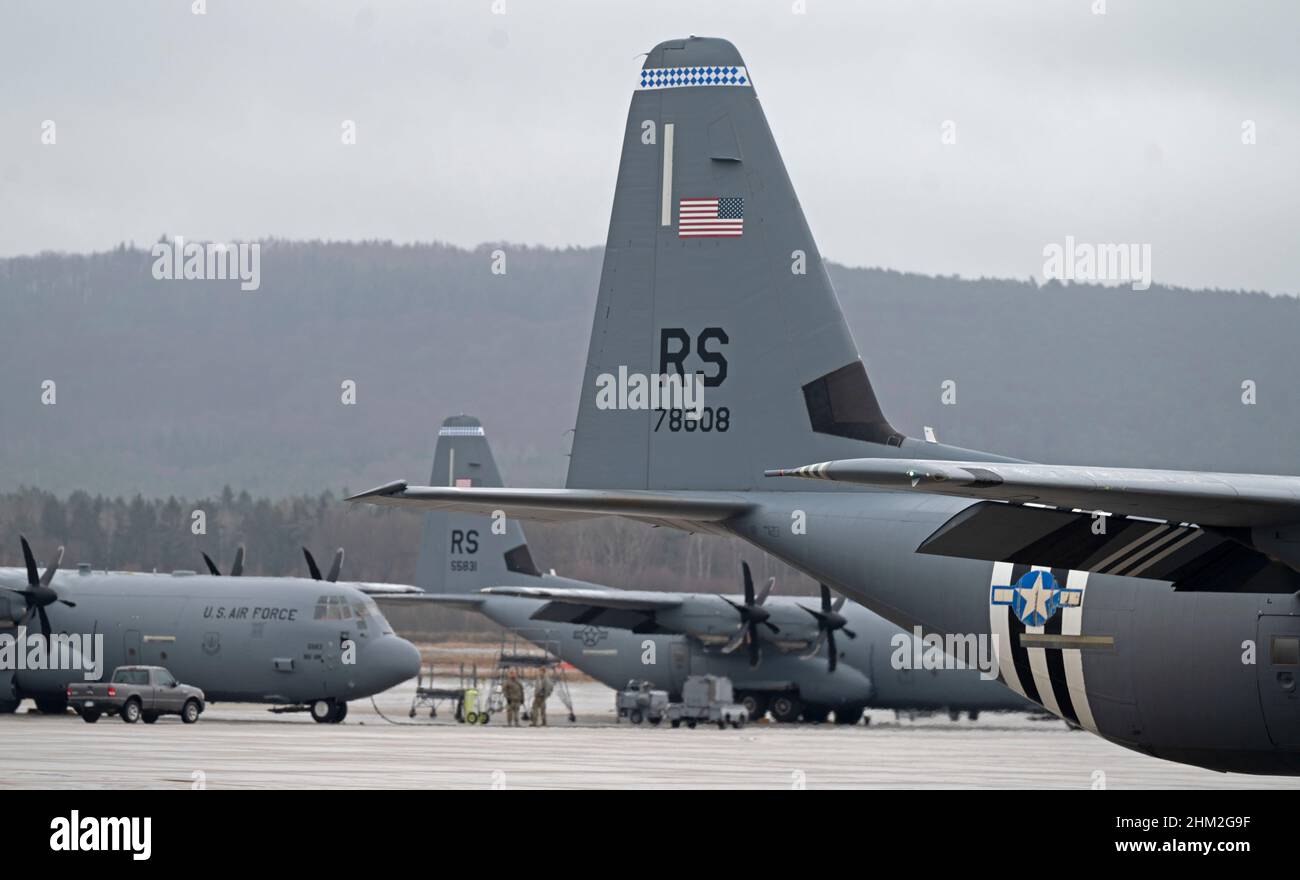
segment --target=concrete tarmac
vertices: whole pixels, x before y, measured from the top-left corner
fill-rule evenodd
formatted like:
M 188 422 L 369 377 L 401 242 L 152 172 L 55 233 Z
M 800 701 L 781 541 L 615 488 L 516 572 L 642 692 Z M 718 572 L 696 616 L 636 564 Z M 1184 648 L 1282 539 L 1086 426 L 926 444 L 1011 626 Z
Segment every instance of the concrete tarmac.
M 88 725 L 75 716 L 49 717 L 33 713 L 0 716 L 0 787 L 15 788 L 303 788 L 937 788 L 1299 788 L 1300 779 L 1219 774 L 1146 757 L 1051 720 L 1016 714 L 983 714 L 978 721 L 950 721 L 946 715 L 897 721 L 892 712 L 873 712 L 868 726 L 754 724 L 739 730 L 657 728 L 615 723 L 612 690 L 587 682 L 571 688 L 579 722 L 571 724 L 559 699 L 551 699 L 549 728 L 507 729 L 502 714 L 483 727 L 455 723 L 447 706 L 438 719 L 408 718 L 414 682 L 376 697 L 381 717 L 367 700 L 354 702 L 343 725 L 319 725 L 303 714 L 273 715 L 260 706 L 214 704 L 194 726 L 167 717 L 152 725 L 128 725 L 113 717 Z

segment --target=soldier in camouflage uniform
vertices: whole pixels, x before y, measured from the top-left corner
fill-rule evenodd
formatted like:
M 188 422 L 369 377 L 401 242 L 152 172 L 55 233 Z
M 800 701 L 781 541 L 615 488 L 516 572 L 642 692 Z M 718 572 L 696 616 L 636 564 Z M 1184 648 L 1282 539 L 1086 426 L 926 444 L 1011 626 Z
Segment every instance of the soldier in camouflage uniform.
M 518 679 L 517 671 L 513 668 L 509 670 L 508 676 L 503 686 L 503 693 L 507 706 L 507 720 L 508 726 L 520 726 L 520 708 L 524 700 L 524 687 Z

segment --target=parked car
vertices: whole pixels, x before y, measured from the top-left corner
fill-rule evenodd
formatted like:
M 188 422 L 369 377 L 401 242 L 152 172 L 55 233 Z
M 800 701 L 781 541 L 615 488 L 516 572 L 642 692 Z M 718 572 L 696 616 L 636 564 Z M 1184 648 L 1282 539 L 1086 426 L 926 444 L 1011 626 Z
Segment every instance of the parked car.
M 124 666 L 116 668 L 108 682 L 77 682 L 67 686 L 68 703 L 88 723 L 95 723 L 103 715 L 118 715 L 128 724 L 140 720 L 152 724 L 163 714 L 177 714 L 186 723 L 194 723 L 205 708 L 204 695 L 200 689 L 179 683 L 166 668 L 154 666 Z

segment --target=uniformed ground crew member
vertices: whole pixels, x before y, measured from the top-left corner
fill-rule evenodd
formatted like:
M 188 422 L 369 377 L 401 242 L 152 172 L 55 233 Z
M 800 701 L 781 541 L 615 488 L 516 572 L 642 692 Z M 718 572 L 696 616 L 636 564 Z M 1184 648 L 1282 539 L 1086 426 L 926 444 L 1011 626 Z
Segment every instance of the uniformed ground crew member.
M 524 687 L 518 679 L 517 671 L 513 668 L 508 671 L 508 676 L 503 686 L 503 693 L 507 706 L 507 718 L 508 726 L 519 726 L 520 708 L 524 700 Z
M 535 686 L 531 711 L 531 726 L 547 726 L 546 709 L 546 702 L 554 689 L 548 672 L 545 668 L 539 670 L 539 676 Z

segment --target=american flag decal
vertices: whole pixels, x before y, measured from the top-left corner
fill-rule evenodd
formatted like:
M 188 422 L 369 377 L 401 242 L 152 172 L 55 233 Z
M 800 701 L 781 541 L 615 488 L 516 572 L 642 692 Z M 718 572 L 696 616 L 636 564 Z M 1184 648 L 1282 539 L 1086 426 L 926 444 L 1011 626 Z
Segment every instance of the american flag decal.
M 697 237 L 740 237 L 743 233 L 744 201 L 742 197 L 715 197 L 711 198 L 682 198 L 679 204 L 678 232 L 680 238 Z

